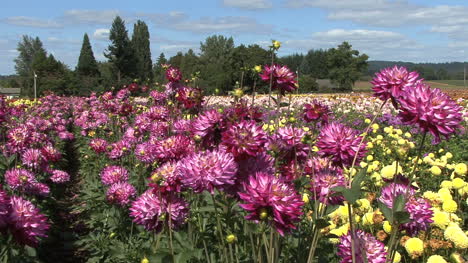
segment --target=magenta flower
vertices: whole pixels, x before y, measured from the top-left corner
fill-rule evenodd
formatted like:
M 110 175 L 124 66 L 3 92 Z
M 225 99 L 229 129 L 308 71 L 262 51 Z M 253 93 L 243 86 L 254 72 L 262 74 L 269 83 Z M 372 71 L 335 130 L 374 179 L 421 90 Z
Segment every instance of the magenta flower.
M 95 138 L 90 141 L 89 146 L 97 153 L 102 153 L 106 152 L 107 148 L 108 145 L 106 140 L 99 138 Z
M 126 182 L 119 182 L 112 184 L 107 191 L 106 195 L 107 199 L 110 203 L 115 203 L 121 206 L 125 206 L 130 203 L 132 197 L 133 198 L 136 194 L 136 189 L 130 184 Z
M 178 165 L 179 167 L 178 171 L 182 179 L 182 183 L 187 187 L 192 188 L 196 193 L 200 193 L 206 190 L 212 194 L 214 193 L 214 189 L 222 190 L 234 184 L 236 178 L 235 177 L 237 170 L 237 165 L 232 154 L 219 149 L 211 151 L 199 152 L 188 157 L 180 161 Z
M 229 127 L 226 131 L 222 133 L 222 142 L 221 144 L 227 148 L 227 150 L 233 154 L 237 160 L 244 159 L 250 156 L 255 156 L 264 150 L 264 146 L 267 141 L 267 136 L 263 129 L 259 126 L 253 121 L 241 121 L 240 123 L 234 124 Z
M 37 169 L 44 163 L 44 159 L 42 154 L 40 150 L 36 149 L 28 149 L 24 152 L 23 153 L 21 158 L 23 163 L 23 164 L 30 168 Z
M 375 76 L 371 83 L 373 85 L 372 89 L 374 92 L 374 96 L 379 97 L 383 102 L 391 98 L 393 105 L 397 107 L 396 100 L 401 97 L 403 93 L 406 89 L 411 88 L 424 79 L 419 79 L 419 74 L 416 72 L 410 72 L 404 67 L 399 67 L 395 65 L 393 68 L 386 68 L 375 74 Z
M 186 136 L 182 135 L 175 135 L 162 140 L 155 143 L 156 147 L 155 149 L 155 153 L 158 159 L 162 162 L 173 160 L 179 160 L 191 154 L 194 150 L 194 143 L 191 139 Z
M 202 91 L 198 88 L 187 87 L 183 86 L 183 87 L 178 88 L 176 96 L 177 101 L 182 104 L 185 109 L 197 109 L 201 107 L 201 104 L 203 100 Z
M 8 222 L 8 216 L 10 212 L 10 199 L 6 192 L 0 187 L 0 232 L 7 226 Z
M 303 204 L 301 196 L 295 191 L 293 186 L 272 175 L 263 173 L 258 173 L 254 176 L 250 176 L 248 181 L 244 185 L 244 191 L 238 193 L 239 197 L 244 203 L 239 205 L 249 213 L 245 218 L 255 222 L 266 221 L 272 225 L 280 235 L 283 235 L 291 230 L 296 228 L 295 223 L 299 222 L 302 214 L 302 208 Z
M 29 246 L 36 247 L 39 242 L 38 238 L 43 237 L 47 237 L 46 233 L 49 228 L 49 225 L 45 216 L 30 202 L 21 198 L 21 197 L 12 196 L 10 199 L 11 207 L 11 211 L 8 218 L 10 230 L 16 241 L 20 244 L 24 244 Z
M 149 179 L 151 181 L 150 186 L 161 192 L 181 192 L 181 179 L 180 175 L 177 171 L 178 167 L 177 163 L 173 162 L 167 162 L 152 173 Z
M 60 184 L 68 182 L 70 180 L 70 176 L 67 172 L 60 170 L 54 170 L 52 171 L 52 175 L 50 178 L 52 182 Z
M 125 168 L 118 166 L 111 165 L 106 167 L 102 170 L 100 175 L 102 183 L 109 186 L 116 183 L 126 181 L 128 180 L 129 174 L 127 170 Z
M 320 122 L 323 124 L 327 124 L 329 119 L 330 114 L 331 116 L 331 111 L 328 106 L 325 105 L 318 101 L 313 101 L 312 104 L 305 104 L 304 107 L 303 117 L 305 121 L 305 122 L 309 123 L 310 122 Z
M 57 149 L 52 146 L 48 145 L 41 147 L 41 152 L 43 157 L 46 162 L 56 162 L 60 160 L 61 158 L 61 154 Z
M 412 236 L 416 235 L 420 231 L 427 230 L 429 226 L 432 221 L 433 212 L 430 204 L 426 199 L 420 198 L 415 197 L 415 190 L 410 186 L 406 185 L 402 183 L 390 183 L 389 185 L 385 186 L 382 190 L 379 200 L 381 202 L 391 209 L 393 205 L 394 200 L 400 195 L 404 195 L 406 200 L 405 205 L 405 209 L 410 215 L 410 221 L 399 226 L 401 230 L 406 230 L 408 234 Z
M 178 82 L 182 79 L 182 75 L 179 69 L 171 66 L 166 71 L 166 77 L 168 81 L 173 82 Z
M 432 89 L 428 86 L 422 83 L 418 83 L 415 87 L 406 90 L 403 96 L 398 101 L 400 104 L 400 112 L 398 116 L 402 119 L 403 123 L 411 125 L 415 124 L 424 132 L 429 132 L 434 136 L 433 143 L 435 144 L 441 141 L 441 136 L 443 136 L 447 139 L 458 129 L 463 128 L 460 124 L 463 119 L 462 116 L 462 111 L 463 107 L 459 105 L 447 95 L 439 89 Z
M 351 240 L 354 239 L 355 249 L 355 263 L 362 263 L 366 262 L 371 263 L 385 263 L 387 254 L 384 244 L 376 239 L 374 236 L 361 230 L 357 230 L 353 236 L 351 232 L 346 235 L 342 236 L 338 245 L 338 255 L 341 259 L 340 263 L 353 263 L 352 256 Z
M 296 76 L 287 66 L 281 66 L 277 64 L 272 65 L 265 65 L 263 71 L 260 75 L 261 79 L 266 82 L 270 83 L 271 80 L 272 85 L 272 89 L 278 89 L 283 96 L 287 92 L 292 92 L 297 89 L 297 85 Z
M 306 159 L 310 149 L 308 145 L 302 142 L 306 135 L 304 130 L 302 129 L 291 126 L 287 126 L 285 127 L 280 127 L 270 139 L 268 145 L 270 149 L 276 152 L 280 155 L 282 160 L 289 162 L 293 160 L 301 160 Z
M 342 170 L 339 168 L 323 168 L 310 175 L 310 183 L 311 187 L 312 197 L 314 197 L 322 203 L 335 205 L 342 204 L 345 198 L 341 195 L 333 195 L 337 192 L 332 191 L 331 189 L 339 186 L 346 187 L 348 182 L 343 174 Z
M 129 153 L 132 147 L 131 143 L 127 140 L 123 139 L 115 143 L 111 144 L 111 149 L 108 153 L 108 157 L 111 159 L 118 159 L 125 155 Z
M 33 187 L 33 184 L 37 182 L 36 178 L 35 177 L 30 171 L 23 169 L 11 169 L 6 171 L 4 176 L 5 180 L 5 181 L 11 189 L 15 190 L 24 191 Z
M 172 194 L 166 195 L 159 193 L 155 193 L 151 190 L 148 190 L 139 197 L 139 198 L 132 203 L 130 215 L 135 223 L 142 225 L 149 231 L 153 231 L 157 233 L 161 231 L 164 225 L 168 225 L 172 229 L 176 229 L 184 224 L 188 216 L 188 203 L 183 199 Z
M 356 154 L 357 153 L 356 163 L 359 163 L 361 159 L 365 156 L 366 151 L 365 147 L 367 143 L 365 141 L 360 145 L 362 138 L 359 134 L 359 132 L 340 123 L 334 122 L 325 126 L 321 131 L 318 137 L 316 145 L 319 149 L 319 154 L 323 157 L 330 157 L 335 165 L 342 166 L 349 166 L 351 165 Z
M 198 116 L 197 118 L 193 120 L 191 130 L 194 135 L 201 137 L 202 141 L 205 146 L 210 146 L 215 143 L 216 137 L 221 136 L 218 134 L 221 125 L 222 115 L 215 109 L 211 109 L 213 110 L 206 111 Z

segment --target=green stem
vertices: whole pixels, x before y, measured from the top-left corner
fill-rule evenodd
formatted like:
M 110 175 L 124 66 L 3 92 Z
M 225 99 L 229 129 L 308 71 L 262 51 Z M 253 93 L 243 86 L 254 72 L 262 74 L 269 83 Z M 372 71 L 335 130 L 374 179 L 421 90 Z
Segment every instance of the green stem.
M 223 255 L 225 260 L 227 260 L 224 262 L 229 262 L 229 258 L 227 255 L 226 247 L 225 245 L 223 236 L 222 231 L 221 222 L 219 217 L 218 208 L 213 194 L 211 195 L 216 215 L 216 219 L 218 231 L 219 236 L 222 247 Z

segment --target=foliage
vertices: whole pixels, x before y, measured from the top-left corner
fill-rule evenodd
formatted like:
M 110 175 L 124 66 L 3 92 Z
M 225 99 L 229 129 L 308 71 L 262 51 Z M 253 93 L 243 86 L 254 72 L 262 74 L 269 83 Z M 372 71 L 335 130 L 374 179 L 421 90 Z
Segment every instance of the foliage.
M 136 73 L 139 80 L 144 83 L 151 83 L 152 79 L 153 79 L 152 64 L 150 46 L 150 37 L 149 33 L 148 28 L 145 22 L 138 20 L 134 25 L 132 39 L 131 44 L 134 50 L 136 59 Z
M 368 56 L 364 54 L 359 56 L 359 51 L 353 50 L 351 45 L 345 41 L 337 47 L 338 48 L 333 48 L 328 51 L 327 59 L 327 63 L 329 71 L 329 76 L 332 81 L 337 84 L 339 90 L 351 91 L 353 85 L 359 78 L 364 70 L 366 69 Z

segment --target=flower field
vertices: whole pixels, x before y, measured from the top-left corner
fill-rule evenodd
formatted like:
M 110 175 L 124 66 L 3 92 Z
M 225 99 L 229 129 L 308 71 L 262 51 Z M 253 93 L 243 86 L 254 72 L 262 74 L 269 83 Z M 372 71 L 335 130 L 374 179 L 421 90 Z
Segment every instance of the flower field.
M 52 94 L 34 101 L 0 98 L 0 262 L 237 262 L 343 262 L 383 263 L 388 262 L 466 262 L 468 258 L 468 137 L 466 131 L 468 116 L 466 93 L 445 93 L 426 84 L 417 73 L 398 67 L 384 69 L 375 75 L 372 94 L 292 95 L 297 88 L 294 73 L 284 66 L 272 65 L 259 70 L 260 80 L 270 83 L 271 95 L 247 96 L 239 89 L 230 96 L 204 96 L 201 89 L 183 82 L 181 73 L 177 68 L 167 67 L 167 84 L 151 88 L 133 83 L 119 90 L 83 97 L 59 97 Z

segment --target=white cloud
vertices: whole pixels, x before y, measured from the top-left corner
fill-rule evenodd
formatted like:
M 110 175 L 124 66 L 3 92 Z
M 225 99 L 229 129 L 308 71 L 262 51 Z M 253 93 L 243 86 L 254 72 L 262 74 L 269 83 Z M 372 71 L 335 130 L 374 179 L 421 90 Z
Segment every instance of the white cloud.
M 51 20 L 46 20 L 38 18 L 29 17 L 23 16 L 16 16 L 14 17 L 8 17 L 1 20 L 1 22 L 6 23 L 11 25 L 27 27 L 46 28 L 57 28 L 61 27 L 61 25 L 55 21 Z
M 224 0 L 223 3 L 225 6 L 238 8 L 241 9 L 252 10 L 256 10 L 267 9 L 272 8 L 272 4 L 270 1 L 266 0 Z
M 208 33 L 227 32 L 236 34 L 237 33 L 271 33 L 273 30 L 272 26 L 262 24 L 258 23 L 255 19 L 248 17 L 226 17 L 210 18 L 207 17 L 196 20 L 190 20 L 182 21 L 178 23 L 172 25 L 172 28 L 183 31 L 188 31 L 202 33 Z
M 371 59 L 401 59 L 402 54 L 408 56 L 425 47 L 413 40 L 409 39 L 402 34 L 390 31 L 386 31 L 359 29 L 352 30 L 336 29 L 331 29 L 333 30 L 313 33 L 310 38 L 285 41 L 284 47 L 294 50 L 299 50 L 306 52 L 311 49 L 326 49 L 336 47 L 344 41 L 349 42 L 353 47 L 355 49 L 370 56 Z
M 87 10 L 73 9 L 71 10 L 67 10 L 61 18 L 65 22 L 71 24 L 90 24 L 94 25 L 99 24 L 111 24 L 115 17 L 120 14 L 118 10 Z
M 110 30 L 105 28 L 99 28 L 101 29 L 96 29 L 93 34 L 93 37 L 98 40 L 108 40 L 109 38 L 109 36 Z

